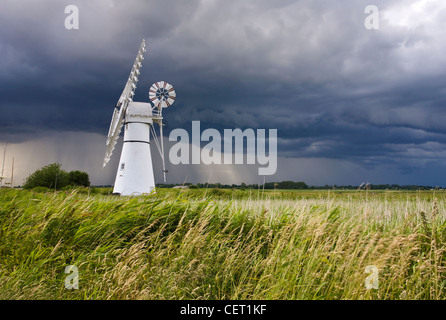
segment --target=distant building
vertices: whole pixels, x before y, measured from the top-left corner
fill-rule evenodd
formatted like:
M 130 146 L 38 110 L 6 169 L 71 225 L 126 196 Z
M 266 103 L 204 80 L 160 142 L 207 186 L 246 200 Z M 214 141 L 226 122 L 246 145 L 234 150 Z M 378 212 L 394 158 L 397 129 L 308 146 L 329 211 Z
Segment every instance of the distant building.
M 189 189 L 189 186 L 174 186 L 173 189 Z

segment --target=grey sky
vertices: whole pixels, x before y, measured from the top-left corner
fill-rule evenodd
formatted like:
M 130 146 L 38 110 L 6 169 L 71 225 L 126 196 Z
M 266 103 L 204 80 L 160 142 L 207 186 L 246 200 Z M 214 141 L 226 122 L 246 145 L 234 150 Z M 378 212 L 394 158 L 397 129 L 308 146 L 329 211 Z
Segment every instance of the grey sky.
M 112 183 L 119 149 L 106 171 L 100 171 L 100 161 L 105 149 L 105 139 L 114 106 L 123 88 L 141 40 L 145 37 L 148 47 L 134 100 L 146 101 L 148 88 L 154 81 L 165 80 L 175 85 L 178 98 L 175 104 L 164 113 L 168 122 L 167 135 L 174 128 L 190 129 L 192 120 L 200 120 L 203 128 L 278 128 L 278 173 L 266 180 L 303 180 L 311 184 L 359 184 L 366 180 L 375 183 L 421 184 L 444 185 L 446 145 L 446 90 L 444 86 L 446 75 L 446 3 L 440 0 L 334 1 L 192 1 L 125 1 L 95 0 L 91 1 L 3 0 L 0 12 L 0 142 L 0 152 L 8 144 L 6 168 L 10 166 L 13 155 L 17 166 L 17 184 L 37 167 L 60 160 L 64 167 L 89 171 L 94 183 Z M 241 166 L 213 168 L 211 178 L 227 183 L 257 182 L 256 168 Z M 207 181 L 212 168 L 198 166 L 170 167 L 169 181 Z M 380 9 L 380 30 L 366 30 L 364 8 L 371 3 Z M 80 30 L 66 30 L 64 7 L 71 4 L 78 6 L 80 15 Z

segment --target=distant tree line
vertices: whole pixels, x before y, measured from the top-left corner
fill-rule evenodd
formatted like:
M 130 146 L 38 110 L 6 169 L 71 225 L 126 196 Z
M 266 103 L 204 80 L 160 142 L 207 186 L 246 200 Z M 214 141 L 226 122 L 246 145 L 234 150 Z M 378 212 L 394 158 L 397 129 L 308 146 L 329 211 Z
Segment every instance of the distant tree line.
M 429 190 L 434 189 L 438 190 L 442 188 L 438 186 L 432 187 L 434 186 L 411 185 L 388 184 L 369 184 L 362 186 L 363 185 L 358 186 L 346 185 L 347 186 L 340 185 L 342 186 L 335 185 L 313 186 L 309 187 L 309 189 L 330 189 L 351 190 L 356 190 L 360 189 L 367 190 L 420 190 Z
M 190 188 L 210 188 L 229 189 L 233 188 L 244 189 L 259 189 L 259 184 L 250 184 L 242 183 L 239 185 L 235 184 L 227 185 L 229 184 L 213 183 L 199 183 L 195 184 L 189 183 L 185 183 L 184 185 Z M 304 182 L 283 181 L 281 182 L 270 182 L 260 185 L 260 187 L 266 189 L 306 189 L 311 188 Z M 179 185 L 177 184 L 159 184 L 158 187 L 163 188 L 169 188 Z
M 356 186 L 350 185 L 338 185 L 310 186 L 303 182 L 284 181 L 280 182 L 269 182 L 264 184 L 249 184 L 243 183 L 239 184 L 230 184 L 232 185 L 217 183 L 198 183 L 194 184 L 190 183 L 185 183 L 184 185 L 190 188 L 208 188 L 231 189 L 256 189 L 260 188 L 269 189 L 298 189 L 302 190 L 306 189 L 311 190 L 326 190 L 330 189 L 345 190 L 356 190 L 360 189 L 367 190 L 422 190 L 441 189 L 441 187 L 437 186 L 406 185 L 392 184 L 369 184 Z M 157 187 L 162 188 L 170 188 L 183 184 L 158 184 Z
M 28 189 L 39 187 L 43 187 L 53 189 L 61 189 L 70 186 L 76 187 L 77 186 L 89 187 L 90 183 L 88 173 L 76 170 L 77 171 L 73 171 L 67 172 L 61 169 L 61 164 L 57 163 L 53 163 L 42 168 L 36 171 L 27 177 L 23 186 L 23 188 Z

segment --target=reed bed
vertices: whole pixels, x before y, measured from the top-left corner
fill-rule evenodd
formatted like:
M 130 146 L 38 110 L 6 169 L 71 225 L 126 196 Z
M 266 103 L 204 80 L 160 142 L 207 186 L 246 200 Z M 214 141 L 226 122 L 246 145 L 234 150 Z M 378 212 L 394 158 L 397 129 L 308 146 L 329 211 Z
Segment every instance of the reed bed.
M 161 190 L 155 195 L 134 198 L 82 193 L 78 191 L 43 193 L 30 191 L 1 189 L 0 194 L 0 299 L 287 299 L 349 299 L 445 299 L 445 247 L 446 231 L 444 194 L 440 192 L 380 192 L 373 194 L 363 190 L 356 192 L 310 191 L 271 192 L 230 190 Z M 75 265 L 79 271 L 79 289 L 65 289 L 65 267 Z M 366 272 L 368 265 L 377 267 L 377 288 L 367 288 L 365 284 L 371 274 Z

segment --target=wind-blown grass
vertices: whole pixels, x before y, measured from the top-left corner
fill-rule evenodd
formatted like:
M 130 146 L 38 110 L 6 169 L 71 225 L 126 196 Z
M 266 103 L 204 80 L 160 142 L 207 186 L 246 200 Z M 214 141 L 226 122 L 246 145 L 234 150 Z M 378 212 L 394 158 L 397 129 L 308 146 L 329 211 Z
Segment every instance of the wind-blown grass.
M 74 192 L 38 193 L 30 191 L 1 189 L 0 194 L 0 299 L 445 299 L 445 244 L 446 235 L 444 194 L 384 192 L 372 194 L 364 192 L 345 193 L 321 192 L 271 192 L 216 190 L 161 190 L 156 195 L 132 198 Z M 79 269 L 79 290 L 66 290 L 64 268 L 73 264 Z M 365 267 L 374 264 L 378 269 L 379 289 L 367 289 Z

